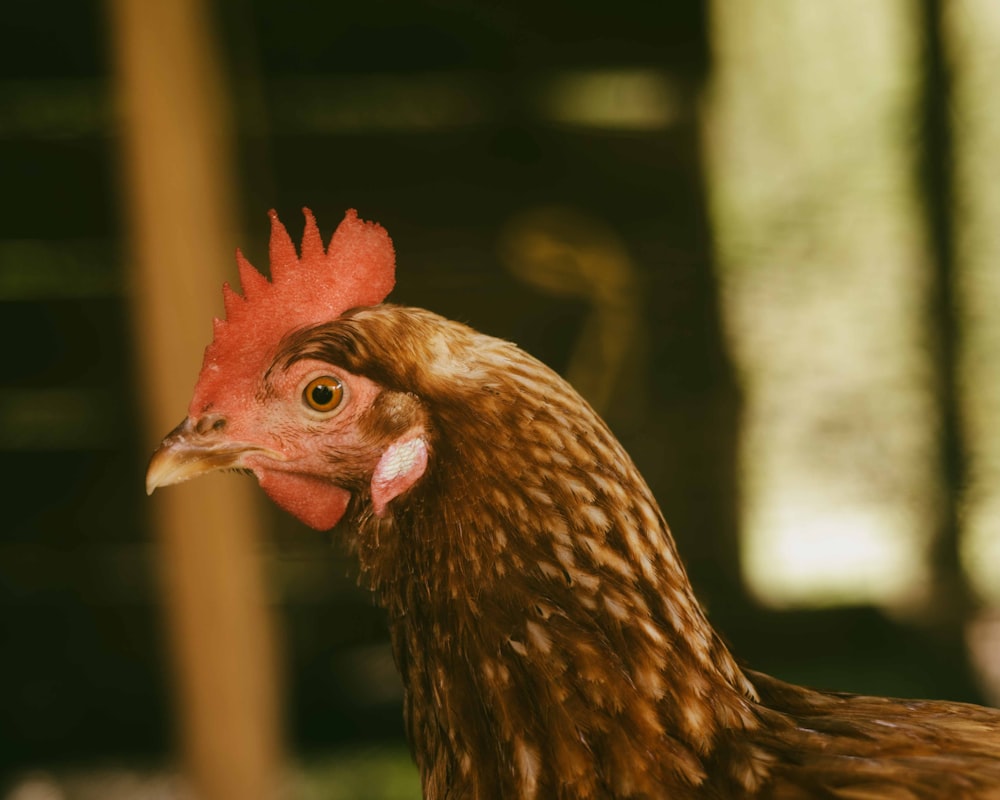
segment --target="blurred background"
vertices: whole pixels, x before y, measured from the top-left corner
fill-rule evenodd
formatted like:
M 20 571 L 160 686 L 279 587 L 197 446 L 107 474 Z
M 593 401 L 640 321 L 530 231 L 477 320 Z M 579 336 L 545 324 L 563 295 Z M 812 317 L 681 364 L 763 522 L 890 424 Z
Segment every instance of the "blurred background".
M 6 800 L 245 796 L 214 774 L 241 762 L 218 743 L 228 716 L 239 735 L 261 727 L 246 747 L 292 798 L 418 798 L 419 788 L 402 735 L 400 696 L 382 614 L 359 588 L 337 535 L 308 530 L 260 500 L 243 477 L 143 494 L 144 463 L 162 436 L 183 416 L 237 246 L 266 270 L 267 210 L 275 207 L 297 239 L 307 205 L 328 237 L 348 207 L 388 228 L 398 254 L 397 302 L 420 305 L 516 342 L 568 376 L 609 421 L 656 492 L 707 612 L 742 660 L 787 679 L 831 689 L 1000 703 L 1000 122 L 991 88 L 1000 69 L 1000 8 L 990 0 L 891 0 L 637 3 L 468 3 L 452 0 L 343 4 L 249 0 L 52 2 L 5 7 L 0 65 L 0 456 L 4 513 L 0 525 L 0 796 Z M 173 512 L 170 503 L 208 494 L 233 513 Z M 255 702 L 218 701 L 233 686 Z

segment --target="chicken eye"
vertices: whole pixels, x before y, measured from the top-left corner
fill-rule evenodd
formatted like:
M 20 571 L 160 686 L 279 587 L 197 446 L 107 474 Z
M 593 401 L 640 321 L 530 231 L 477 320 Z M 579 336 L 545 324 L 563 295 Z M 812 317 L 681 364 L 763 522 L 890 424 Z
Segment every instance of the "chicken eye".
M 313 379 L 304 389 L 303 398 L 306 404 L 315 411 L 328 412 L 337 408 L 343 400 L 344 392 L 343 384 L 338 378 L 331 376 L 324 376 Z

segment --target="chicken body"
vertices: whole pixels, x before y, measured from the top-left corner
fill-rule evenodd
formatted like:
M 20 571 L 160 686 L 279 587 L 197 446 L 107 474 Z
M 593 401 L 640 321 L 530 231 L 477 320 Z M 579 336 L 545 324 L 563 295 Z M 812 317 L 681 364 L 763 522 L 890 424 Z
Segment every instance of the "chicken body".
M 959 704 L 821 694 L 741 669 L 704 616 L 692 592 L 666 524 L 643 478 L 606 426 L 566 381 L 517 347 L 419 309 L 381 305 L 347 311 L 331 321 L 290 331 L 269 351 L 268 366 L 244 397 L 210 397 L 191 407 L 188 420 L 166 439 L 149 467 L 151 488 L 219 468 L 249 468 L 276 502 L 317 528 L 339 524 L 358 556 L 362 577 L 389 612 L 395 658 L 404 681 L 406 727 L 428 800 L 485 800 L 499 798 L 1000 798 L 1000 711 Z M 332 409 L 316 410 L 316 379 L 339 382 L 342 397 Z

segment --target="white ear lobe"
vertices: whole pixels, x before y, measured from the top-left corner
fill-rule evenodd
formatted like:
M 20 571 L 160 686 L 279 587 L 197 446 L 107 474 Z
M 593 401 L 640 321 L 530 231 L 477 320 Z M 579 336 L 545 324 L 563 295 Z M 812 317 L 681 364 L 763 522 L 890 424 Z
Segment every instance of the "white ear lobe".
M 428 462 L 427 445 L 421 437 L 399 440 L 393 443 L 384 451 L 377 464 L 371 480 L 371 496 L 375 514 L 382 517 L 389 502 L 413 486 L 424 473 Z

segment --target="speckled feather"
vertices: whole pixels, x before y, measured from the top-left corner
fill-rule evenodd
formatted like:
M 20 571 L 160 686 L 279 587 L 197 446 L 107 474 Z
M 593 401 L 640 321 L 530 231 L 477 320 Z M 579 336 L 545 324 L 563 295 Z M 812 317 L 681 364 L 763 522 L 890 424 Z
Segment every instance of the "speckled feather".
M 285 339 L 275 364 L 311 357 L 373 380 L 383 391 L 359 424 L 364 441 L 387 443 L 413 427 L 424 430 L 430 460 L 423 478 L 378 516 L 373 511 L 363 470 L 344 485 L 354 494 L 342 527 L 358 553 L 362 577 L 389 611 L 395 655 L 403 678 L 407 729 L 428 800 L 486 800 L 490 798 L 1000 798 L 1000 711 L 959 704 L 891 700 L 818 693 L 740 669 L 699 608 L 661 513 L 641 476 L 614 436 L 580 396 L 552 371 L 516 347 L 425 311 L 388 305 L 351 311 L 335 321 L 295 333 Z

